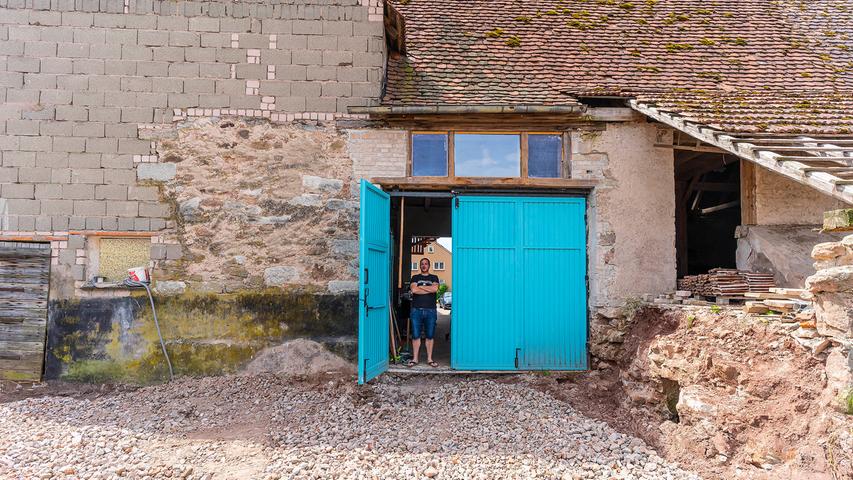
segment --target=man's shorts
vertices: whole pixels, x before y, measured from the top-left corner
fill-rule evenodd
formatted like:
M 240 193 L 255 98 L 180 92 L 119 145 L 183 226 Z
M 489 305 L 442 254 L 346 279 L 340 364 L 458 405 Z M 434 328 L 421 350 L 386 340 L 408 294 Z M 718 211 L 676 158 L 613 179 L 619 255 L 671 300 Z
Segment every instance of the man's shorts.
M 413 308 L 411 311 L 411 318 L 413 329 L 412 338 L 420 338 L 433 339 L 434 337 L 437 319 L 437 312 L 435 308 Z

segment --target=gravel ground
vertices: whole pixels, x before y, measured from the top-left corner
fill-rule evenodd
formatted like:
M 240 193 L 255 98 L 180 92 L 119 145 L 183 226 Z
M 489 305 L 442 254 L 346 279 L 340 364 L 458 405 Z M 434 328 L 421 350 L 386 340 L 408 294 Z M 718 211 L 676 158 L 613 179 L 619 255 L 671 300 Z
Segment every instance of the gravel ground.
M 258 478 L 262 479 L 295 478 L 536 478 L 693 479 L 698 477 L 664 461 L 639 439 L 620 434 L 601 422 L 583 416 L 564 403 L 531 387 L 530 377 L 395 377 L 386 375 L 376 384 L 358 389 L 350 378 L 295 380 L 269 375 L 182 379 L 170 384 L 85 398 L 45 396 L 0 404 L 0 478 Z

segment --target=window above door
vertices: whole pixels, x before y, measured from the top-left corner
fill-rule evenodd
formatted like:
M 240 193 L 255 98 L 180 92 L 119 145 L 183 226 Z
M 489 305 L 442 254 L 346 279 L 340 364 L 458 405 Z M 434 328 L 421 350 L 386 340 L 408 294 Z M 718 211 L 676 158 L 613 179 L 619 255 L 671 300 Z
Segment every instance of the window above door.
M 568 145 L 568 135 L 564 132 L 457 132 L 453 131 L 437 132 L 427 132 L 413 131 L 411 135 L 410 176 L 415 177 L 464 178 L 535 178 L 550 179 L 569 178 Z

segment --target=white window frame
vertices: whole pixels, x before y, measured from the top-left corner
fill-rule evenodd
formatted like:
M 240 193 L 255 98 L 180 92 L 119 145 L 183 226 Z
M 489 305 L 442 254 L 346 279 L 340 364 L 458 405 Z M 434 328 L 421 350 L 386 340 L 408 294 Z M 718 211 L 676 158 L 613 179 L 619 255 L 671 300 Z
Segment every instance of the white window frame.
M 441 261 L 434 261 L 433 264 L 433 270 L 437 271 L 441 271 L 445 270 L 445 262 Z

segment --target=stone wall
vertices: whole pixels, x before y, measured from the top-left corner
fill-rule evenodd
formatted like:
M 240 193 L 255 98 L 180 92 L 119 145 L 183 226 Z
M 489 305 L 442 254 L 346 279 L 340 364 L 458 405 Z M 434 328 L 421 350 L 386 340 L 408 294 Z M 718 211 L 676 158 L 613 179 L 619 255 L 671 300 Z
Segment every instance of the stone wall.
M 823 212 L 846 207 L 845 203 L 822 193 L 808 186 L 801 184 L 762 167 L 755 167 L 755 201 L 756 225 L 820 225 L 823 220 Z

